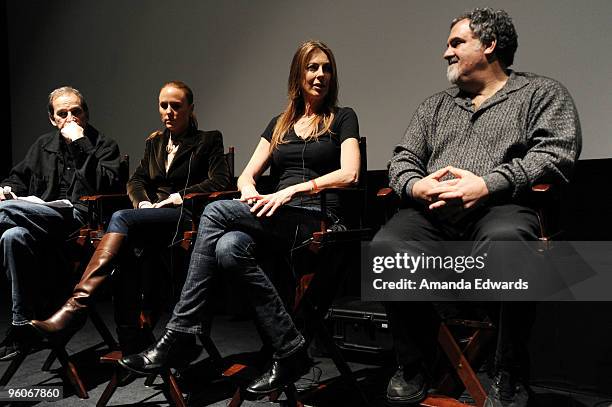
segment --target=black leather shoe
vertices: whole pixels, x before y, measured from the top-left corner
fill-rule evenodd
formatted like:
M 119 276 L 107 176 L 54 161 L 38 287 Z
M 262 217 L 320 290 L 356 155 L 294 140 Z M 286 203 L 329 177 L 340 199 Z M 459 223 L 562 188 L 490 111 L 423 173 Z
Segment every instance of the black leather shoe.
M 40 344 L 42 340 L 34 329 L 29 325 L 22 325 L 16 326 L 11 324 L 8 329 L 5 337 L 0 344 L 0 361 L 10 361 Z
M 495 377 L 492 385 L 487 395 L 487 399 L 485 401 L 484 407 L 526 407 L 528 404 L 529 396 L 526 387 L 518 381 L 509 372 L 501 370 Z
M 173 367 L 182 367 L 197 358 L 201 350 L 195 343 L 195 335 L 170 330 L 166 330 L 163 336 L 155 343 L 143 352 L 125 357 L 118 361 L 119 364 L 130 371 L 143 375 L 148 375 L 152 373 L 156 373 L 163 369 Z
M 426 398 L 428 389 L 428 382 L 427 375 L 421 367 L 407 368 L 400 365 L 388 384 L 386 398 L 387 404 L 391 406 L 407 406 L 419 403 Z
M 285 358 L 273 360 L 272 365 L 268 371 L 258 378 L 253 381 L 247 388 L 247 392 L 256 395 L 266 394 L 280 390 L 286 386 L 296 381 L 302 376 L 308 372 L 313 363 L 304 348 Z

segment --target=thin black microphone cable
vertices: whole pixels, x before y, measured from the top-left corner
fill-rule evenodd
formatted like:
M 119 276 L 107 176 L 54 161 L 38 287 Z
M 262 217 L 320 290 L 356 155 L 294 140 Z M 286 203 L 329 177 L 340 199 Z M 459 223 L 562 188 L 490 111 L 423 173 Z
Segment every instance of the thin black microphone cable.
M 172 238 L 171 243 L 168 247 L 172 247 L 181 242 L 182 239 L 178 241 L 174 240 L 178 237 L 178 233 L 180 228 L 184 207 L 184 199 L 182 199 L 181 202 L 179 216 L 175 230 L 175 232 Z M 189 158 L 188 167 L 188 171 L 185 184 L 183 190 L 188 189 L 191 170 L 191 166 L 194 153 L 192 150 Z
M 171 290 L 172 298 L 175 298 L 175 290 L 174 283 L 175 279 L 174 270 L 174 254 L 173 247 L 177 244 L 183 241 L 183 239 L 176 241 L 180 228 L 182 222 L 184 207 L 184 199 L 182 199 L 181 202 L 178 220 L 176 225 L 175 232 L 171 240 L 171 244 L 167 246 L 170 250 L 170 272 Z M 183 191 L 186 190 L 189 185 L 192 161 L 194 154 L 192 150 L 188 163 L 188 171 L 185 184 Z

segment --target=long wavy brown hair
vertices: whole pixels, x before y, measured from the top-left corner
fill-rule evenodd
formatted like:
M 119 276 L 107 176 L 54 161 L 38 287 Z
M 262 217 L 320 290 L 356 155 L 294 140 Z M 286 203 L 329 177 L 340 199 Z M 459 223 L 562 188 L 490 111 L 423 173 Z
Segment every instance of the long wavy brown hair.
M 312 122 L 305 138 L 307 140 L 316 138 L 329 131 L 332 124 L 337 106 L 338 90 L 337 70 L 335 58 L 330 48 L 320 41 L 310 40 L 300 45 L 295 53 L 291 64 L 288 82 L 288 102 L 287 106 L 276 122 L 271 141 L 271 151 L 284 142 L 284 136 L 305 112 L 305 104 L 302 92 L 302 87 L 307 65 L 311 55 L 314 51 L 319 50 L 326 54 L 331 64 L 331 76 L 327 93 L 323 102 L 316 113 L 316 117 Z

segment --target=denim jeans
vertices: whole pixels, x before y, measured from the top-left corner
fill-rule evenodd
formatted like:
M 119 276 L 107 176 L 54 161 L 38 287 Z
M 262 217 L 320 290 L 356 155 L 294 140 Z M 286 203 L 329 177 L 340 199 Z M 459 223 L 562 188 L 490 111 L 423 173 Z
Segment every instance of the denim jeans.
M 65 242 L 69 235 L 79 229 L 84 223 L 84 216 L 77 209 L 54 209 L 44 205 L 17 200 L 0 201 L 0 228 L 1 262 L 11 286 L 12 304 L 12 325 L 25 325 L 34 317 L 41 298 L 49 298 L 49 293 L 41 290 L 47 287 L 49 282 L 53 282 L 67 275 L 67 265 L 62 256 Z
M 203 333 L 203 323 L 210 310 L 212 280 L 218 270 L 230 274 L 230 279 L 240 285 L 249 301 L 263 341 L 273 348 L 275 358 L 288 357 L 306 342 L 295 326 L 278 293 L 256 258 L 258 246 L 267 245 L 286 252 L 299 245 L 311 236 L 313 232 L 319 229 L 324 216 L 318 209 L 282 206 L 270 217 L 257 217 L 251 213 L 248 205 L 237 200 L 215 201 L 208 205 L 203 212 L 187 276 L 179 301 L 174 308 L 173 315 L 167 326 L 168 329 L 189 333 Z
M 127 236 L 127 244 L 123 247 L 118 259 L 119 271 L 113 275 L 113 294 L 115 305 L 115 321 L 118 326 L 137 326 L 140 311 L 142 306 L 141 301 L 143 292 L 150 294 L 153 289 L 153 281 L 158 276 L 150 275 L 143 265 L 144 260 L 159 263 L 167 249 L 181 240 L 185 221 L 191 218 L 179 208 L 147 208 L 145 209 L 127 209 L 116 211 L 112 216 L 106 232 L 120 233 Z

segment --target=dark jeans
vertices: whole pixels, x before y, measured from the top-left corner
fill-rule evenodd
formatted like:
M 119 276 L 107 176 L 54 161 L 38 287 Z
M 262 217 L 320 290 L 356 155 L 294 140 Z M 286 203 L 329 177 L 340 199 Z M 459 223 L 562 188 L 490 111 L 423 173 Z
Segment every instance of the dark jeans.
M 462 240 L 474 241 L 473 253 L 476 253 L 486 246 L 489 252 L 496 250 L 495 241 L 532 241 L 538 239 L 539 227 L 537 215 L 532 209 L 522 206 L 509 204 L 479 208 L 457 223 L 446 222 L 415 208 L 403 208 L 374 236 L 374 241 L 440 241 L 445 240 L 458 241 Z M 385 303 L 391 327 L 398 364 L 403 365 L 412 365 L 418 363 L 430 364 L 436 347 L 437 331 L 440 319 L 433 304 L 426 302 L 390 302 Z M 530 331 L 533 314 L 534 304 L 529 302 L 517 303 L 488 303 L 479 305 L 485 307 L 498 328 L 498 336 L 494 362 L 495 368 L 515 371 L 525 367 L 522 358 L 527 357 L 524 350 L 526 339 Z M 415 247 L 415 256 L 421 251 Z
M 78 230 L 84 223 L 84 215 L 75 209 L 56 209 L 40 204 L 31 203 L 19 200 L 0 201 L 0 238 L 2 265 L 10 282 L 12 298 L 12 324 L 17 325 L 24 325 L 37 316 L 36 311 L 41 298 L 49 298 L 51 293 L 42 290 L 58 279 L 69 279 L 67 264 L 63 256 L 66 241 L 70 234 Z
M 202 215 L 197 238 L 192 255 L 186 280 L 180 297 L 167 328 L 173 330 L 189 333 L 203 333 L 203 323 L 210 311 L 212 280 L 218 270 L 228 274 L 230 279 L 240 286 L 250 302 L 262 339 L 274 349 L 274 358 L 288 357 L 304 343 L 304 337 L 299 333 L 275 288 L 257 260 L 256 254 L 262 245 L 286 253 L 310 237 L 313 232 L 319 229 L 323 215 L 319 210 L 286 206 L 280 207 L 273 216 L 259 218 L 252 214 L 248 205 L 237 200 L 216 201 L 207 206 Z
M 106 232 L 120 233 L 127 236 L 127 242 L 122 249 L 118 261 L 119 268 L 113 279 L 113 295 L 115 303 L 115 320 L 118 326 L 136 326 L 142 306 L 142 299 L 143 293 L 155 296 L 151 291 L 155 289 L 153 281 L 159 282 L 158 276 L 152 275 L 142 266 L 146 262 L 150 264 L 161 263 L 162 257 L 172 245 L 177 243 L 182 237 L 185 221 L 189 220 L 185 213 L 181 214 L 180 208 L 148 208 L 144 209 L 128 209 L 116 211 L 112 216 Z

